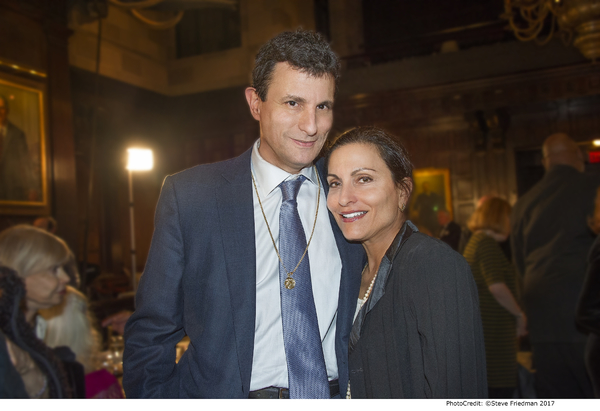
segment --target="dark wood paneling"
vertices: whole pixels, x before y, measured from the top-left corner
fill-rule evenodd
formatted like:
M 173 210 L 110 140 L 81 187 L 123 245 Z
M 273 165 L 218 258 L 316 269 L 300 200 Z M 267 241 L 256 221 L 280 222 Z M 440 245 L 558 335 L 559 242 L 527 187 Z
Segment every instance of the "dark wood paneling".
M 36 77 L 36 81 L 43 82 L 47 92 L 46 105 L 47 109 L 49 153 L 49 168 L 51 176 L 50 189 L 52 204 L 50 212 L 58 221 L 58 235 L 65 239 L 73 250 L 77 252 L 77 212 L 76 181 L 69 71 L 68 58 L 68 37 L 70 33 L 67 27 L 67 0 L 55 0 L 51 2 L 40 0 L 0 0 L 0 60 L 44 73 L 47 77 Z M 2 215 L 0 219 L 0 229 L 11 225 L 30 222 L 34 218 Z M 12 74 L 30 79 L 32 75 L 16 70 Z
M 49 98 L 49 127 L 51 136 L 53 196 L 53 213 L 58 223 L 57 234 L 66 240 L 76 254 L 78 250 L 77 233 L 77 220 L 78 208 L 74 141 L 73 136 L 72 107 L 69 72 L 68 55 L 68 39 L 69 33 L 65 27 L 57 26 L 49 26 L 46 30 L 48 41 L 48 62 L 47 66 Z
M 431 87 L 357 94 L 353 96 L 344 96 L 337 101 L 335 131 L 339 132 L 360 125 L 378 125 L 395 134 L 406 147 L 416 168 L 433 167 L 450 168 L 454 207 L 459 222 L 465 223 L 478 198 L 485 195 L 499 195 L 512 202 L 517 199 L 517 188 L 514 149 L 530 147 L 539 147 L 547 136 L 558 131 L 569 132 L 576 141 L 588 141 L 600 135 L 600 74 L 593 64 L 576 65 Z M 471 116 L 478 112 L 479 121 Z

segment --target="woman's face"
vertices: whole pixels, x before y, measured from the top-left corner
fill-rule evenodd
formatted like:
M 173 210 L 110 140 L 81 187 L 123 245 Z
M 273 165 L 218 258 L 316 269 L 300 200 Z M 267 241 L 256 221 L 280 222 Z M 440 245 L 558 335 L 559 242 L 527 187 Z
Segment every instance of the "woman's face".
M 60 303 L 64 297 L 66 292 L 66 286 L 70 279 L 61 265 L 44 270 L 35 272 L 24 278 L 26 293 L 27 309 L 30 311 L 49 308 Z
M 394 182 L 390 171 L 374 145 L 359 143 L 345 145 L 335 150 L 330 156 L 327 179 L 329 187 L 327 204 L 346 238 L 351 241 L 359 241 L 366 245 L 382 240 L 388 247 L 404 222 L 404 217 L 400 209 L 407 201 L 406 195 Z

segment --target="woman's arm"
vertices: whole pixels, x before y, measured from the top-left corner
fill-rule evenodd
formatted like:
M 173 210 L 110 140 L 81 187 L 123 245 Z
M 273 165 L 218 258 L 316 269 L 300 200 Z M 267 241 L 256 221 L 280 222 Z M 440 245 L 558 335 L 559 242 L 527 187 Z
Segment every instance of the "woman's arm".
M 489 285 L 489 291 L 499 304 L 503 307 L 517 319 L 517 334 L 519 337 L 527 334 L 527 319 L 524 313 L 519 306 L 510 290 L 505 283 L 496 283 Z

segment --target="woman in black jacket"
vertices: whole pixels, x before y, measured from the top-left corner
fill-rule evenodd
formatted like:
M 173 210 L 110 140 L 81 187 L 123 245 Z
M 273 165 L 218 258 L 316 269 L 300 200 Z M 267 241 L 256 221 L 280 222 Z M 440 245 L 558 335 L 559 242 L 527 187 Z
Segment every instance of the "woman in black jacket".
M 67 372 L 62 362 L 56 354 L 40 340 L 36 337 L 33 327 L 26 321 L 22 303 L 26 292 L 24 283 L 18 276 L 16 272 L 6 267 L 0 266 L 0 330 L 2 334 L 0 339 L 2 358 L 2 364 L 3 386 L 1 397 L 8 398 L 71 398 L 73 394 L 68 381 Z
M 349 362 L 350 382 L 346 397 L 359 398 L 482 398 L 487 396 L 485 352 L 476 286 L 466 261 L 446 244 L 421 233 L 406 217 L 405 210 L 412 188 L 412 165 L 404 148 L 380 128 L 355 128 L 345 133 L 334 143 L 327 157 L 328 205 L 346 239 L 363 243 L 368 259 L 363 271 L 354 323 L 349 344 Z

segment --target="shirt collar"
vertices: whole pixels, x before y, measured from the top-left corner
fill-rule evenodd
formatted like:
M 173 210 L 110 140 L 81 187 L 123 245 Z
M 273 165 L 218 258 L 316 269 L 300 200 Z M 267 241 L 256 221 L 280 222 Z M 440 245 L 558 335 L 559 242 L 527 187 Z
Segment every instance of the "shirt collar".
M 260 145 L 260 139 L 258 139 L 253 146 L 251 157 L 251 163 L 252 171 L 262 198 L 265 198 L 285 180 L 296 178 L 297 175 L 291 174 L 268 162 L 259 153 L 258 148 Z M 304 175 L 312 184 L 317 185 L 317 176 L 315 172 L 315 168 L 312 165 L 301 170 L 299 174 Z

